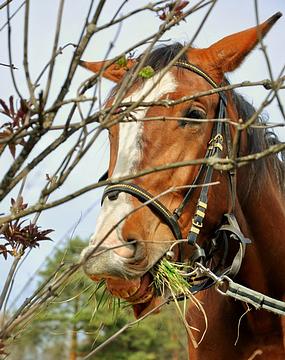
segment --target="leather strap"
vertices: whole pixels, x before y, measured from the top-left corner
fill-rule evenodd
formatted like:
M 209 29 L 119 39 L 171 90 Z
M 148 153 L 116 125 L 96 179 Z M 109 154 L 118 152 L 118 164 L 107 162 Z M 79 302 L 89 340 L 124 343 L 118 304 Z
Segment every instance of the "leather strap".
M 145 190 L 141 188 L 137 185 L 129 183 L 118 183 L 120 184 L 109 185 L 105 190 L 102 197 L 101 204 L 103 202 L 107 195 L 110 200 L 116 200 L 120 192 L 127 193 L 135 197 L 143 203 L 147 203 L 147 207 L 148 206 L 158 215 L 162 218 L 172 231 L 176 239 L 181 239 L 182 237 L 181 233 L 180 228 L 175 218 L 171 212 L 158 200 L 153 196 Z

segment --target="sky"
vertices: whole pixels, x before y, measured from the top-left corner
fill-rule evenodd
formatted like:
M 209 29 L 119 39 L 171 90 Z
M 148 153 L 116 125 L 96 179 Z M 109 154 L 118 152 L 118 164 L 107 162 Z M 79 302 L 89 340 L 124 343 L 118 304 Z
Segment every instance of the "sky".
M 52 235 L 53 242 L 43 242 L 39 249 L 34 249 L 22 265 L 16 277 L 14 287 L 10 298 L 11 302 L 25 286 L 24 296 L 34 287 L 38 279 L 29 280 L 38 268 L 43 265 L 46 257 L 51 256 L 54 247 L 60 243 L 63 245 L 72 236 L 78 235 L 82 238 L 88 238 L 94 230 L 100 206 L 101 189 L 93 191 L 63 206 L 46 211 L 40 216 L 39 223 L 43 228 L 51 228 L 55 230 Z M 162 20 L 149 11 L 127 19 L 121 27 L 115 26 L 98 33 L 91 40 L 82 58 L 90 61 L 103 60 L 116 35 L 117 39 L 108 57 L 116 56 L 135 43 L 158 30 Z M 196 47 L 206 47 L 223 37 L 255 25 L 256 21 L 253 0 L 218 0 L 213 11 L 195 41 Z M 32 78 L 35 79 L 50 57 L 53 41 L 59 0 L 31 0 L 29 48 L 29 61 Z M 51 200 L 60 197 L 88 184 L 94 183 L 108 167 L 108 143 L 106 134 L 103 134 L 90 150 L 84 160 L 66 183 Z M 89 3 L 87 0 L 78 1 L 65 0 L 63 21 L 59 44 L 63 46 L 68 43 L 76 43 L 82 28 Z M 258 48 L 251 53 L 243 64 L 233 73 L 228 76 L 232 83 L 245 80 L 258 81 L 270 77 L 262 51 Z M 278 75 L 285 63 L 284 39 L 285 35 L 285 15 L 275 25 L 264 40 L 272 66 L 274 76 Z M 27 94 L 23 68 L 23 44 L 24 8 L 12 19 L 12 44 L 13 62 L 18 69 L 15 73 L 17 83 L 23 95 Z M 24 195 L 29 204 L 36 200 L 47 173 L 51 174 L 60 160 L 59 154 L 64 154 L 72 143 L 67 143 L 61 148 L 60 152 L 49 157 L 28 179 Z M 206 11 L 202 10 L 165 34 L 163 38 L 184 43 L 190 41 Z M 49 104 L 55 99 L 66 75 L 73 49 L 69 46 L 57 60 L 55 70 Z M 285 13 L 285 0 L 258 1 L 259 15 L 261 22 L 278 11 Z M 0 67 L 0 98 L 6 100 L 15 93 L 8 68 Z M 267 94 L 266 89 L 254 87 L 241 89 L 247 100 L 258 106 Z M 107 0 L 99 24 L 103 24 L 111 18 L 121 3 L 117 0 Z M 75 75 L 68 98 L 75 96 L 78 86 L 92 74 L 80 67 Z M 8 63 L 7 40 L 7 26 L 0 33 L 0 63 Z M 277 103 L 273 102 L 266 110 L 270 116 L 270 121 L 281 122 L 281 117 Z M 130 0 L 120 13 L 125 14 L 136 8 L 147 4 L 149 0 Z M 0 259 L 0 290 L 10 263 Z M 12 161 L 11 155 L 7 153 L 0 161 L 0 167 L 2 175 Z M 109 80 L 103 80 L 101 90 L 103 101 L 113 85 Z M 8 212 L 10 199 L 16 193 L 12 193 L 1 205 L 0 213 Z M 36 154 L 50 143 L 52 137 L 47 136 L 35 150 Z M 0 10 L 0 30 L 6 21 L 6 10 Z M 11 13 L 22 4 L 22 0 L 13 0 L 11 4 Z M 55 123 L 62 123 L 68 111 L 64 109 L 57 118 Z M 281 129 L 278 133 L 281 139 L 285 140 L 285 132 Z M 280 97 L 285 107 L 284 95 Z M 44 81 L 39 88 L 44 85 Z

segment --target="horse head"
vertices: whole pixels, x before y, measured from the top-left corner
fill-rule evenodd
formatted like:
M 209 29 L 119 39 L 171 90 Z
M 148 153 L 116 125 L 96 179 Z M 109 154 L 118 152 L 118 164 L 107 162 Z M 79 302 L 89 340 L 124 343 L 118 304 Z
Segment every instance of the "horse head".
M 226 142 L 234 138 L 236 129 L 234 125 L 227 125 L 228 139 L 219 121 L 208 121 L 226 115 L 233 124 L 239 122 L 239 116 L 230 92 L 221 93 L 211 91 L 225 82 L 225 74 L 235 70 L 280 17 L 278 13 L 260 25 L 226 37 L 205 49 L 189 48 L 183 52 L 183 46 L 178 44 L 157 48 L 147 55 L 129 60 L 122 66 L 115 63 L 82 61 L 81 65 L 119 84 L 106 102 L 106 108 L 113 108 L 113 118 L 109 116 L 110 159 L 108 177 L 119 181 L 106 188 L 95 232 L 91 238 L 89 247 L 82 252 L 85 273 L 95 281 L 104 279 L 109 290 L 113 295 L 124 299 L 133 304 L 135 315 L 139 317 L 157 305 L 161 299 L 152 286 L 152 276 L 150 271 L 171 247 L 173 260 L 187 261 L 198 248 L 177 240 L 189 238 L 201 248 L 212 238 L 215 231 L 222 223 L 224 215 L 232 210 L 233 202 L 227 171 L 213 169 L 208 160 L 219 154 L 219 158 L 227 158 L 229 149 Z M 132 80 L 142 60 L 156 71 L 152 77 Z M 247 153 L 247 137 L 243 134 L 240 143 L 240 153 Z M 113 120 L 125 112 L 126 116 L 120 122 Z M 114 105 L 121 96 L 120 107 L 115 109 Z M 207 199 L 206 204 L 201 197 L 202 188 Z M 139 102 L 130 112 L 126 111 L 135 102 Z M 134 179 L 121 181 L 127 174 Z M 173 64 L 165 71 L 166 67 L 173 60 Z M 190 97 L 185 101 L 179 101 L 185 97 Z M 193 96 L 205 92 L 203 96 Z

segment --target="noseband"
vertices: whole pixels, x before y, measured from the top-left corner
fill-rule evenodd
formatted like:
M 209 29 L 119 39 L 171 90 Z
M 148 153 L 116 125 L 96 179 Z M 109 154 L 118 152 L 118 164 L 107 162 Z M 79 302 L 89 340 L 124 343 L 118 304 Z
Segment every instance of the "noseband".
M 191 262 L 204 261 L 207 256 L 204 249 L 197 244 L 197 239 L 202 228 L 208 204 L 208 198 L 209 184 L 211 183 L 213 174 L 213 167 L 205 163 L 200 165 L 200 168 L 191 186 L 187 192 L 178 208 L 175 209 L 173 213 L 166 208 L 158 199 L 139 186 L 128 182 L 117 183 L 107 186 L 102 197 L 102 203 L 107 196 L 110 200 L 116 200 L 121 192 L 132 195 L 147 206 L 168 225 L 177 241 L 182 239 L 181 231 L 178 221 L 182 214 L 186 206 L 190 201 L 196 185 L 199 185 L 204 175 L 204 185 L 202 185 L 199 197 L 196 206 L 196 210 L 192 220 L 191 226 L 187 236 L 188 243 L 196 248 L 191 258 Z M 225 214 L 225 223 L 215 232 L 226 234 L 230 233 L 230 236 L 239 241 L 240 246 L 237 254 L 229 271 L 234 276 L 239 270 L 245 250 L 245 246 L 248 241 L 241 232 L 233 214 Z M 224 133 L 227 139 L 228 152 L 229 152 L 230 134 L 227 124 L 221 121 L 214 122 L 211 138 L 208 144 L 205 159 L 216 158 L 220 158 L 223 151 Z M 175 66 L 186 69 L 195 73 L 202 77 L 214 88 L 219 88 L 218 84 L 207 74 L 195 65 L 186 62 L 178 61 Z M 221 119 L 225 118 L 226 112 L 227 100 L 224 92 L 219 92 L 218 118 Z M 234 193 L 232 181 L 230 179 L 232 194 Z M 107 178 L 105 176 L 100 179 Z

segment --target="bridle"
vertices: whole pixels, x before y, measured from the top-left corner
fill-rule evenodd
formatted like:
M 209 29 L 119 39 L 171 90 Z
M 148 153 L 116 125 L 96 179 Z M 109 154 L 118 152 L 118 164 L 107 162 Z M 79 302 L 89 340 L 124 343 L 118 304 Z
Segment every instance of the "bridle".
M 190 260 L 192 263 L 199 262 L 205 262 L 214 251 L 218 236 L 225 240 L 232 239 L 239 241 L 239 249 L 232 262 L 231 266 L 222 272 L 234 276 L 239 271 L 244 254 L 246 245 L 250 241 L 243 236 L 236 219 L 232 213 L 228 214 L 224 214 L 224 222 L 216 231 L 212 242 L 213 245 L 207 254 L 204 248 L 198 245 L 197 240 L 203 225 L 208 204 L 208 193 L 213 174 L 213 167 L 204 162 L 200 167 L 192 185 L 199 185 L 204 175 L 204 184 L 201 189 L 190 229 L 187 236 L 188 244 L 195 248 Z M 147 206 L 168 225 L 177 241 L 182 238 L 180 227 L 178 222 L 186 206 L 189 202 L 196 187 L 192 186 L 188 190 L 179 206 L 175 209 L 173 213 L 166 208 L 160 201 L 151 194 L 139 186 L 128 182 L 120 182 L 107 186 L 102 197 L 102 203 L 107 196 L 110 200 L 116 200 L 121 192 L 132 195 Z M 228 153 L 230 152 L 231 136 L 227 123 L 220 121 L 215 122 L 212 130 L 211 139 L 208 144 L 205 156 L 205 159 L 216 158 L 220 158 L 223 151 L 225 135 L 227 142 Z M 207 74 L 197 66 L 186 62 L 178 61 L 173 65 L 186 69 L 195 73 L 202 77 L 215 88 L 219 87 L 217 83 Z M 227 100 L 224 92 L 219 92 L 218 118 L 223 119 L 226 115 Z M 230 174 L 229 179 L 233 203 L 235 198 L 234 182 Z M 204 284 L 202 288 L 209 287 Z M 105 174 L 101 179 L 106 178 Z M 222 257 L 225 258 L 226 254 Z

